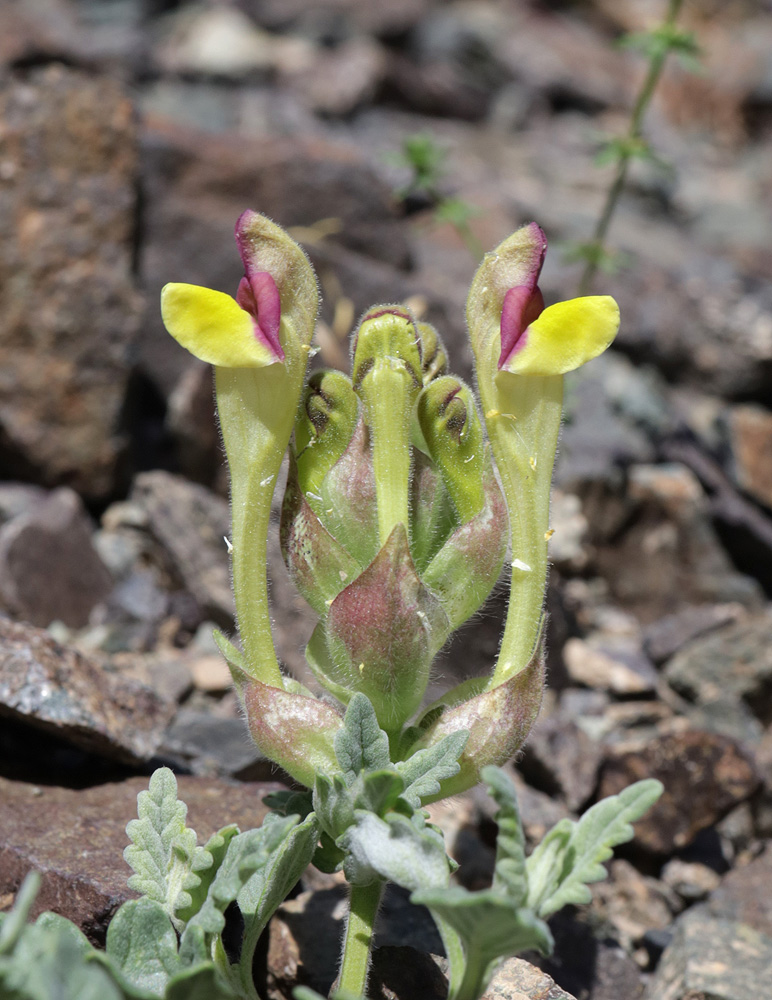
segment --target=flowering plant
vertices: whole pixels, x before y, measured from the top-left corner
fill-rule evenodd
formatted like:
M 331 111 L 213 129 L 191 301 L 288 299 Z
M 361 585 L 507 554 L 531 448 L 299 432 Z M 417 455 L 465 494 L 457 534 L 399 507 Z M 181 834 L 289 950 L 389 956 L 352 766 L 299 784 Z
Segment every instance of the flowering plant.
M 545 307 L 538 283 L 547 243 L 537 224 L 526 225 L 484 258 L 470 287 L 467 314 L 482 414 L 472 389 L 448 372 L 448 358 L 439 333 L 398 304 L 376 306 L 365 313 L 354 336 L 351 379 L 337 371 L 306 372 L 318 307 L 316 278 L 301 248 L 264 216 L 245 211 L 235 231 L 245 271 L 235 297 L 196 286 L 172 283 L 162 290 L 162 312 L 167 329 L 182 345 L 215 367 L 217 407 L 231 475 L 233 580 L 241 646 L 218 633 L 256 745 L 301 787 L 269 797 L 273 811 L 258 831 L 225 827 L 199 847 L 168 769 L 157 771 L 139 798 L 139 819 L 129 823 L 126 859 L 135 872 L 129 883 L 142 896 L 123 905 L 109 928 L 106 954 L 97 960 L 55 920 L 22 930 L 25 894 L 18 913 L 0 927 L 0 984 L 5 951 L 50 948 L 65 934 L 72 961 L 97 962 L 100 976 L 112 977 L 113 995 L 143 998 L 191 996 L 257 998 L 251 967 L 257 941 L 276 908 L 310 862 L 327 872 L 342 870 L 352 890 L 337 996 L 359 998 L 365 994 L 373 929 L 384 884 L 393 880 L 431 910 L 448 956 L 450 1000 L 477 1000 L 503 957 L 533 947 L 549 953 L 553 943 L 546 919 L 563 905 L 588 901 L 587 883 L 604 877 L 603 863 L 661 791 L 658 781 L 644 781 L 592 807 L 580 821 L 561 820 L 527 859 L 513 786 L 498 768 L 522 746 L 539 711 L 544 681 L 543 610 L 549 536 L 549 491 L 561 414 L 563 374 L 601 353 L 616 335 L 620 316 L 613 298 L 592 296 Z M 292 579 L 320 619 L 305 654 L 323 695 L 317 696 L 280 670 L 271 635 L 266 572 L 267 535 L 274 485 L 288 449 L 289 468 L 281 521 L 281 544 Z M 493 885 L 475 893 L 448 884 L 454 865 L 425 805 L 468 789 L 482 778 L 497 804 L 499 833 Z M 465 681 L 422 709 L 433 658 L 451 634 L 483 604 L 498 580 L 508 552 L 511 571 L 509 606 L 499 655 L 490 675 Z M 234 902 L 244 922 L 244 938 L 235 962 L 224 948 L 225 910 Z M 296 998 L 310 1000 L 312 991 L 298 987 Z

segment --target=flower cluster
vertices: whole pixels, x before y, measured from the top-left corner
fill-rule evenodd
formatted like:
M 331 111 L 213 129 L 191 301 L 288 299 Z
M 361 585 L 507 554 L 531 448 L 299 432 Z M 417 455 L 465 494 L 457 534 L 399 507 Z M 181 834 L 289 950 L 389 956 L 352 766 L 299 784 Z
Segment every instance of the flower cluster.
M 314 273 L 301 248 L 264 216 L 248 211 L 237 222 L 236 237 L 245 272 L 235 297 L 192 285 L 170 284 L 163 289 L 162 308 L 166 328 L 187 350 L 215 366 L 217 405 L 231 474 L 233 571 L 241 650 L 219 637 L 246 709 L 251 734 L 262 751 L 305 786 L 335 767 L 333 741 L 342 724 L 342 710 L 358 692 L 367 696 L 388 739 L 393 760 L 406 759 L 457 731 L 469 733 L 458 773 L 442 785 L 439 795 L 453 794 L 476 783 L 481 767 L 506 760 L 523 743 L 538 712 L 543 688 L 542 611 L 547 568 L 549 491 L 562 405 L 562 375 L 605 350 L 617 332 L 620 314 L 613 298 L 592 296 L 545 307 L 538 280 L 546 250 L 545 235 L 535 223 L 522 228 L 485 257 L 472 283 L 467 309 L 482 415 L 471 388 L 450 373 L 440 334 L 400 305 L 376 305 L 364 315 L 353 338 L 351 378 L 337 371 L 318 371 L 305 380 L 319 300 Z M 311 670 L 332 698 L 318 698 L 281 672 L 271 637 L 266 574 L 266 543 L 275 479 L 289 447 L 289 470 L 281 521 L 281 546 L 293 581 L 320 619 L 305 652 Z M 464 682 L 431 706 L 421 709 L 433 659 L 448 637 L 482 605 L 497 582 L 509 550 L 512 573 L 509 609 L 499 657 L 490 676 Z

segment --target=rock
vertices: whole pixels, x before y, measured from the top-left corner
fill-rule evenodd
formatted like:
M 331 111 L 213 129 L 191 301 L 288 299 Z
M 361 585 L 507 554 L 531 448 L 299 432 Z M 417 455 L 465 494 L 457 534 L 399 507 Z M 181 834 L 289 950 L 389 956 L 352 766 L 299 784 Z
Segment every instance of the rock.
M 594 565 L 609 587 L 615 601 L 647 623 L 687 606 L 703 603 L 738 602 L 751 607 L 761 604 L 761 590 L 755 580 L 737 573 L 717 537 L 709 516 L 706 497 L 698 480 L 684 465 L 634 466 L 629 470 L 629 481 L 625 503 L 613 516 L 622 531 L 612 537 L 595 537 Z M 596 519 L 594 512 L 584 507 L 590 524 L 603 523 L 603 513 Z M 619 500 L 612 501 L 619 509 Z
M 230 579 L 229 561 L 225 539 L 230 535 L 230 513 L 227 501 L 199 485 L 191 483 L 181 477 L 158 470 L 140 474 L 135 480 L 129 500 L 140 507 L 147 517 L 147 531 L 162 550 L 175 580 L 196 599 L 204 614 L 223 627 L 232 627 L 234 610 Z
M 122 902 L 137 895 L 125 886 L 131 872 L 121 857 L 128 842 L 125 831 L 127 822 L 136 816 L 136 796 L 148 786 L 147 777 L 136 777 L 117 783 L 110 783 L 80 790 L 26 784 L 0 778 L 0 893 L 15 891 L 29 869 L 40 871 L 43 885 L 33 907 L 33 916 L 48 909 L 66 916 L 80 926 L 93 942 L 103 946 L 108 920 Z M 243 831 L 259 826 L 267 813 L 261 797 L 280 787 L 275 784 L 240 786 L 220 779 L 178 776 L 178 795 L 188 806 L 187 824 L 195 829 L 200 845 L 227 822 L 236 822 Z
M 277 771 L 276 766 L 259 752 L 250 739 L 244 721 L 239 718 L 223 718 L 213 714 L 184 707 L 178 713 L 165 735 L 159 752 L 165 757 L 177 761 L 182 767 L 200 775 L 232 777 L 244 781 L 268 781 Z
M 281 905 L 268 926 L 267 979 L 265 989 L 260 991 L 271 1000 L 290 1000 L 293 988 L 298 985 L 306 985 L 326 996 L 337 974 L 340 956 L 340 946 L 343 930 L 343 922 L 347 909 L 345 887 L 340 886 L 314 892 L 304 892 Z
M 174 74 L 195 74 L 237 80 L 248 75 L 267 72 L 274 64 L 277 45 L 282 41 L 261 30 L 238 8 L 225 5 L 208 5 L 199 3 L 186 5 L 165 21 L 164 38 L 156 48 L 155 58 L 163 72 Z
M 0 484 L 0 525 L 5 523 L 22 514 L 28 513 L 34 505 L 47 498 L 49 494 L 46 490 L 26 483 L 4 482 Z
M 562 653 L 568 676 L 573 683 L 609 691 L 617 695 L 634 695 L 651 694 L 656 690 L 657 675 L 652 664 L 642 652 L 638 643 L 634 641 L 607 636 L 601 633 L 587 639 L 571 638 L 565 644 Z
M 655 930 L 664 931 L 671 925 L 674 915 L 683 908 L 680 899 L 673 891 L 653 877 L 641 874 L 634 866 L 624 859 L 617 858 L 608 863 L 609 878 L 593 886 L 593 913 L 602 916 L 613 929 L 614 936 L 629 954 L 643 943 L 646 933 Z
M 293 92 L 297 94 L 304 105 L 318 113 L 330 116 L 345 116 L 351 114 L 359 107 L 371 101 L 385 73 L 386 55 L 381 46 L 366 36 L 346 40 L 334 48 L 320 50 L 301 67 L 291 69 L 283 75 L 284 81 Z
M 772 721 L 772 613 L 768 612 L 732 623 L 693 640 L 668 662 L 664 674 L 671 687 L 686 699 L 700 706 L 741 702 L 765 725 Z
M 673 941 L 665 951 L 661 961 L 645 992 L 645 1000 L 758 1000 L 769 979 L 772 962 L 772 939 L 745 924 L 709 916 L 700 907 L 682 916 L 676 923 Z
M 46 626 L 56 619 L 73 628 L 85 625 L 93 608 L 112 588 L 112 577 L 92 545 L 93 526 L 78 495 L 68 488 L 62 487 L 43 500 L 33 504 L 29 512 L 20 514 L 0 528 L 0 603 L 8 614 L 38 626 Z
M 577 812 L 590 798 L 596 788 L 598 769 L 602 756 L 602 748 L 571 718 L 563 712 L 559 711 L 537 721 L 529 737 L 528 742 L 518 763 L 518 768 L 530 784 L 552 794 L 557 793 L 565 802 L 570 811 Z
M 725 875 L 710 894 L 707 905 L 711 914 L 717 917 L 749 925 L 772 939 L 772 898 L 769 892 L 770 879 L 772 878 L 772 850 L 768 845 L 762 854 L 744 864 L 739 864 Z
M 654 777 L 663 782 L 665 789 L 663 796 L 635 826 L 635 843 L 644 850 L 666 855 L 689 844 L 699 831 L 712 825 L 739 803 L 749 798 L 759 783 L 752 760 L 736 742 L 725 736 L 704 731 L 690 730 L 667 734 L 639 744 L 635 747 L 615 746 L 609 748 L 602 768 L 598 799 L 617 793 L 637 780 Z
M 643 632 L 643 643 L 644 651 L 655 664 L 660 665 L 682 649 L 687 643 L 742 617 L 743 610 L 739 605 L 702 605 L 684 608 L 681 612 L 667 616 L 647 626 Z
M 433 956 L 407 945 L 399 946 L 375 946 L 373 951 L 367 991 L 372 1000 L 410 1000 L 414 997 L 419 997 L 423 1000 L 446 1000 L 448 989 L 448 983 Z
M 55 735 L 73 745 L 119 762 L 135 765 L 152 757 L 160 742 L 163 731 L 176 710 L 176 705 L 162 699 L 150 688 L 105 670 L 92 659 L 72 648 L 62 647 L 42 630 L 0 619 L 0 715 Z
M 498 969 L 481 1000 L 574 1000 L 573 996 L 559 987 L 551 977 L 526 961 L 516 958 L 510 958 Z
M 772 412 L 759 406 L 749 405 L 739 405 L 730 410 L 729 427 L 734 477 L 740 488 L 767 507 L 772 509 Z
M 82 495 L 99 500 L 115 490 L 119 459 L 126 443 L 120 425 L 130 374 L 129 352 L 134 344 L 141 302 L 132 282 L 132 261 L 136 206 L 137 147 L 132 103 L 119 84 L 108 78 L 81 75 L 58 64 L 12 78 L 0 95 L 0 116 L 4 123 L 0 209 L 0 372 L 0 475 L 51 485 L 66 483 Z
M 168 399 L 166 426 L 174 442 L 178 470 L 192 481 L 211 487 L 220 477 L 225 480 L 225 463 L 220 444 L 221 439 L 217 426 L 212 367 L 202 362 L 195 362 L 184 370 Z
M 583 571 L 587 566 L 590 556 L 585 543 L 588 526 L 587 520 L 582 510 L 581 500 L 577 495 L 559 490 L 553 490 L 551 499 L 550 526 L 555 532 L 550 539 L 549 552 L 551 564 L 563 574 L 574 574 Z
M 232 684 L 231 674 L 227 663 L 220 654 L 205 656 L 198 656 L 189 660 L 188 667 L 193 683 L 198 690 L 208 693 L 222 692 L 230 689 Z
M 348 36 L 351 32 L 358 31 L 365 34 L 374 34 L 380 37 L 401 37 L 412 27 L 423 19 L 435 0 L 382 0 L 377 4 L 362 4 L 356 0 L 241 0 L 241 4 L 258 23 L 272 30 L 284 30 L 291 28 L 300 35 L 325 39 Z
M 677 858 L 672 858 L 663 868 L 660 874 L 661 881 L 680 896 L 685 901 L 690 904 L 701 900 L 718 887 L 721 882 L 721 877 L 715 870 L 700 862 L 692 862 Z

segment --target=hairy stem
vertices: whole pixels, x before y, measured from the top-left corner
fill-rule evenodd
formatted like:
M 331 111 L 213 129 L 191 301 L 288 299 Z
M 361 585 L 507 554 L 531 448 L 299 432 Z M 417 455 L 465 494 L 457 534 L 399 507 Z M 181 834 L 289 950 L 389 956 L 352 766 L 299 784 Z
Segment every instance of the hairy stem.
M 350 910 L 345 940 L 339 985 L 340 991 L 362 997 L 365 992 L 369 969 L 371 948 L 375 921 L 383 889 L 383 882 L 378 881 L 365 886 L 351 886 Z

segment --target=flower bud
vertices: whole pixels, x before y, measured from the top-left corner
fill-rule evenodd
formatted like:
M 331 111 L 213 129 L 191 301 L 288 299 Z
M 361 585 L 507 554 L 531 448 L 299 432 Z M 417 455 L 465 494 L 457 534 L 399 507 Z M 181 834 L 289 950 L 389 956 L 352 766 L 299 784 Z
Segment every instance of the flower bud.
M 316 371 L 309 379 L 295 426 L 295 434 L 298 482 L 301 490 L 309 496 L 313 507 L 325 476 L 340 458 L 348 446 L 356 426 L 358 413 L 358 400 L 347 377 L 339 371 Z
M 423 384 L 426 385 L 434 379 L 447 374 L 448 370 L 448 358 L 446 348 L 434 326 L 426 322 L 417 322 L 416 326 L 420 342 L 422 365 L 422 376 Z

